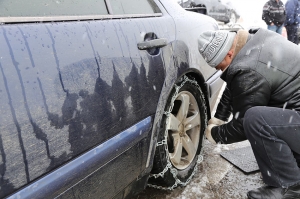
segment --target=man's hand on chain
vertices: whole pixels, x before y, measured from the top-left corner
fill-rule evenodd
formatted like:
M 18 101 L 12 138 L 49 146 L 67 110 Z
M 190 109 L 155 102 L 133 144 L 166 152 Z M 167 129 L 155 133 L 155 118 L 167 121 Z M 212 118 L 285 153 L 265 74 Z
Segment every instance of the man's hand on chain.
M 211 135 L 211 131 L 213 127 L 225 124 L 225 122 L 224 121 L 214 117 L 210 119 L 208 123 L 208 125 L 205 131 L 205 135 L 206 137 L 211 143 L 216 144 L 215 140 L 213 139 Z

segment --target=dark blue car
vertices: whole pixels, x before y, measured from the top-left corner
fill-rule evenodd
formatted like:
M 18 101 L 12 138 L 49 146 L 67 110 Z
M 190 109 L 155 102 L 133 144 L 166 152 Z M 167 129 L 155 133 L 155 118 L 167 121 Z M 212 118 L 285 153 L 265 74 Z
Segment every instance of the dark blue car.
M 201 153 L 204 130 L 210 117 L 210 112 L 223 82 L 219 79 L 220 73 L 206 64 L 198 51 L 197 39 L 201 31 L 218 28 L 215 19 L 184 10 L 175 1 L 163 0 L 58 0 L 54 1 L 38 0 L 25 1 L 3 0 L 0 3 L 0 172 L 0 198 L 128 198 L 144 189 L 147 184 L 152 187 L 172 190 L 178 186 L 184 186 L 190 181 L 203 157 Z

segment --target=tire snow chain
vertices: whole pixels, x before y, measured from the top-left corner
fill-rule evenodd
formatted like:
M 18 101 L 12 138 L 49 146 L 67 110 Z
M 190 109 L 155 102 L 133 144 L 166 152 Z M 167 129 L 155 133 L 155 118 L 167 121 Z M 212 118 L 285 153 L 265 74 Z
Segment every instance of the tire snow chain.
M 158 189 L 167 190 L 172 190 L 178 186 L 178 185 L 185 186 L 188 184 L 197 171 L 198 170 L 198 166 L 203 160 L 203 148 L 202 148 L 200 153 L 197 157 L 197 162 L 191 175 L 187 180 L 186 182 L 183 182 L 177 178 L 177 169 L 173 168 L 172 164 L 169 159 L 169 154 L 167 146 L 167 139 L 168 131 L 166 128 L 165 133 L 164 139 L 159 142 L 157 142 L 156 147 L 163 145 L 165 146 L 167 163 L 166 167 L 160 173 L 156 174 L 150 174 L 150 177 L 158 178 L 159 177 L 163 177 L 166 172 L 167 172 L 169 168 L 175 180 L 175 184 L 170 187 L 156 186 L 158 185 L 149 184 L 146 186 Z M 164 113 L 167 117 L 166 122 L 168 121 L 169 117 L 174 105 L 173 101 L 174 102 L 179 91 L 182 86 L 187 82 L 189 82 L 195 85 L 201 93 L 202 93 L 201 89 L 198 83 L 194 79 L 190 79 L 186 76 L 184 74 L 183 79 L 183 81 L 180 86 L 175 85 L 176 90 L 171 100 L 172 104 L 169 109 L 169 110 L 164 112 Z M 207 122 L 207 118 L 205 118 L 206 123 Z M 205 108 L 205 112 L 207 111 Z M 205 101 L 205 99 L 202 100 Z

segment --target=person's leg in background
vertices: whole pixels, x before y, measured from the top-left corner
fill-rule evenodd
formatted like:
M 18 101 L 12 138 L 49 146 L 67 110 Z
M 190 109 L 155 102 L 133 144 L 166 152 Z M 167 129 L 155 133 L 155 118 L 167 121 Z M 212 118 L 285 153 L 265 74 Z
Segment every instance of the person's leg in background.
M 269 25 L 268 24 L 267 29 L 275 32 L 277 31 L 277 26 L 273 25 Z
M 283 25 L 279 26 L 276 26 L 276 32 L 281 35 L 282 35 L 282 33 Z
M 248 192 L 248 197 L 253 199 L 260 198 L 281 198 L 291 194 L 296 194 L 296 198 L 300 196 L 300 168 L 297 166 L 300 161 L 300 113 L 295 111 L 280 108 L 266 107 L 253 107 L 246 112 L 244 119 L 244 130 L 247 137 L 251 144 L 252 148 L 263 178 L 264 183 L 268 186 L 252 191 Z
M 297 29 L 298 29 L 297 25 L 289 25 L 284 28 L 286 28 L 288 40 L 298 45 L 299 43 L 299 38 L 297 33 Z

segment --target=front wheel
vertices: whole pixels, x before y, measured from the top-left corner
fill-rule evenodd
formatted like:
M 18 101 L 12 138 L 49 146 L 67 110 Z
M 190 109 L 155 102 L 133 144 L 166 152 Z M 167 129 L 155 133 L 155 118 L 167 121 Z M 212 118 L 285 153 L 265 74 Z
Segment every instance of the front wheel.
M 204 94 L 196 81 L 189 77 L 184 76 L 180 82 L 175 85 L 168 99 L 161 125 L 161 129 L 158 136 L 158 142 L 156 148 L 153 168 L 148 182 L 149 182 L 148 186 L 156 188 L 171 190 L 178 186 L 185 186 L 191 179 L 197 170 L 197 166 L 203 159 L 201 152 L 203 144 L 204 133 L 207 123 L 207 112 Z

